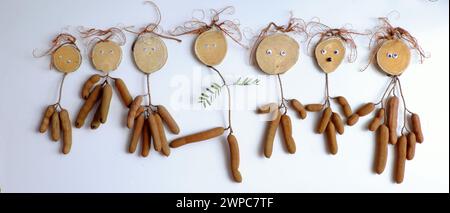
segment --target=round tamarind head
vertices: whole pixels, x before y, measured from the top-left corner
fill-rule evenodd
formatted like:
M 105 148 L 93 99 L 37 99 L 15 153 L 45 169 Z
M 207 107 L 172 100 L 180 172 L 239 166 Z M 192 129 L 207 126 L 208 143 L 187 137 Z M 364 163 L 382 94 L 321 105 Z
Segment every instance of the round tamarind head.
M 59 71 L 64 73 L 68 73 L 76 71 L 80 66 L 81 64 L 81 54 L 79 50 L 76 46 L 71 44 L 61 46 L 52 53 L 52 65 Z
M 206 65 L 212 66 L 217 65 L 221 63 L 225 57 L 227 52 L 227 42 L 225 37 L 222 31 L 216 29 L 212 29 L 207 31 L 200 34 L 197 38 L 194 45 L 194 50 L 196 55 L 200 62 Z
M 98 71 L 108 72 L 116 70 L 120 64 L 122 57 L 122 50 L 120 46 L 116 43 L 112 41 L 100 41 L 96 43 L 92 49 L 91 56 L 92 63 L 95 69 L 100 70 Z
M 410 62 L 411 55 L 409 47 L 401 40 L 397 39 L 392 40 L 388 40 L 382 43 L 376 54 L 377 63 L 381 70 L 390 75 L 395 75 L 393 76 L 401 75 L 405 71 L 408 66 Z
M 168 55 L 167 47 L 166 46 L 162 39 L 157 36 L 149 33 L 144 34 L 139 36 L 133 45 L 133 55 L 135 63 L 140 71 L 149 74 L 157 71 L 161 69 L 166 63 Z
M 255 56 L 257 64 L 262 71 L 268 74 L 273 75 L 280 74 L 284 73 L 294 66 L 298 60 L 299 56 L 299 45 L 296 40 L 292 38 L 285 34 L 280 33 L 267 36 L 260 42 L 256 50 Z
M 337 38 L 330 38 L 325 40 L 324 40 L 319 43 L 318 44 L 315 49 L 315 55 L 316 61 L 319 66 L 322 70 L 323 72 L 328 73 L 334 72 L 340 64 L 341 64 L 345 57 L 346 50 L 344 45 L 341 39 Z

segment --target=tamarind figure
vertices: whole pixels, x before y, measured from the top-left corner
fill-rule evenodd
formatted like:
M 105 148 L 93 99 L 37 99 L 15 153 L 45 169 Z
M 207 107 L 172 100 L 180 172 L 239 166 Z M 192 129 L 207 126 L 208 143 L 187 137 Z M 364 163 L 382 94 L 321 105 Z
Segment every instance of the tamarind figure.
M 95 109 L 95 113 L 89 127 L 94 130 L 98 128 L 107 121 L 110 106 L 113 92 L 113 86 L 115 87 L 125 107 L 127 107 L 132 103 L 132 98 L 123 80 L 119 78 L 110 77 L 109 73 L 117 69 L 121 62 L 122 58 L 122 50 L 120 46 L 124 45 L 126 41 L 126 37 L 121 29 L 114 27 L 105 30 L 92 28 L 86 30 L 81 28 L 79 29 L 81 36 L 85 39 L 90 39 L 88 46 L 90 50 L 90 57 L 93 67 L 104 74 L 94 74 L 84 83 L 81 92 L 81 96 L 85 101 L 78 113 L 75 122 L 75 128 L 81 128 L 85 123 L 85 121 L 89 113 Z
M 369 65 L 376 62 L 377 66 L 386 74 L 389 79 L 389 83 L 381 98 L 378 102 L 365 104 L 356 111 L 352 116 L 356 121 L 347 124 L 354 125 L 360 117 L 366 116 L 373 112 L 377 112 L 369 124 L 368 129 L 377 133 L 377 144 L 374 169 L 377 174 L 381 174 L 384 170 L 386 165 L 388 152 L 388 144 L 396 145 L 396 158 L 394 179 L 396 183 L 402 183 L 404 178 L 405 168 L 405 160 L 413 160 L 416 142 L 423 142 L 423 135 L 418 115 L 410 111 L 407 107 L 400 80 L 400 76 L 407 68 L 410 62 L 411 54 L 410 48 L 415 50 L 419 54 L 421 62 L 428 57 L 418 43 L 418 41 L 406 30 L 400 27 L 396 27 L 392 26 L 386 17 L 382 17 L 380 26 L 376 28 L 371 40 L 371 47 L 373 47 L 369 63 L 363 70 L 367 69 Z M 403 120 L 401 125 L 398 125 L 400 117 Z
M 292 135 L 292 127 L 291 120 L 288 114 L 288 106 L 291 106 L 293 110 L 297 112 L 301 119 L 306 119 L 306 110 L 302 103 L 296 99 L 289 99 L 285 98 L 282 84 L 281 75 L 285 73 L 293 67 L 297 62 L 299 58 L 299 51 L 300 47 L 297 41 L 288 34 L 305 34 L 305 23 L 300 19 L 291 16 L 287 25 L 278 25 L 273 22 L 269 23 L 266 27 L 262 29 L 253 47 L 251 54 L 251 62 L 259 68 L 264 73 L 270 75 L 276 75 L 280 89 L 281 100 L 277 103 L 271 103 L 259 107 L 258 112 L 267 114 L 272 113 L 272 120 L 268 121 L 267 127 L 263 141 L 264 145 L 264 156 L 269 159 L 272 155 L 274 139 L 278 127 L 281 126 L 286 151 L 290 154 L 295 154 L 296 150 L 296 145 Z
M 231 101 L 230 86 L 245 86 L 253 84 L 258 84 L 258 80 L 253 80 L 246 77 L 243 81 L 241 78 L 234 83 L 231 84 L 227 82 L 221 72 L 215 66 L 220 64 L 226 56 L 227 50 L 227 44 L 226 35 L 244 48 L 245 46 L 239 42 L 242 40 L 242 35 L 238 24 L 232 21 L 226 20 L 220 20 L 220 15 L 225 14 L 231 15 L 235 12 L 233 7 L 226 7 L 220 10 L 210 10 L 211 16 L 210 24 L 197 19 L 187 22 L 173 30 L 170 34 L 174 36 L 179 36 L 189 34 L 197 35 L 194 46 L 194 52 L 199 62 L 205 65 L 220 77 L 221 83 L 214 83 L 201 94 L 199 101 L 203 106 L 210 105 L 214 98 L 224 88 L 226 88 L 228 97 L 228 127 L 218 127 L 176 139 L 170 143 L 170 147 L 175 148 L 188 144 L 207 140 L 221 136 L 226 131 L 228 131 L 227 141 L 229 146 L 230 156 L 230 169 L 234 182 L 242 182 L 242 176 L 239 170 L 239 148 L 237 140 L 233 133 L 231 110 Z M 205 11 L 202 11 L 204 16 Z
M 158 17 L 156 22 L 149 24 L 138 32 L 127 29 L 125 30 L 138 35 L 132 47 L 133 56 L 135 64 L 139 70 L 145 74 L 147 79 L 147 94 L 138 96 L 132 101 L 128 112 L 127 123 L 127 128 L 133 128 L 132 135 L 130 143 L 129 152 L 134 154 L 139 140 L 142 136 L 142 150 L 141 154 L 144 158 L 149 155 L 152 140 L 153 146 L 155 150 L 160 152 L 166 156 L 170 156 L 170 150 L 165 133 L 164 123 L 173 134 L 178 134 L 180 130 L 174 119 L 165 107 L 161 105 L 153 105 L 151 100 L 149 79 L 151 74 L 161 69 L 166 64 L 168 56 L 167 48 L 164 41 L 160 38 L 171 39 L 181 43 L 181 40 L 158 33 L 161 19 L 161 14 L 157 5 L 149 1 L 144 2 L 151 4 L 155 9 Z M 144 106 L 142 103 L 145 96 L 148 101 Z
M 354 118 L 350 117 L 353 113 L 351 108 L 347 100 L 344 96 L 331 96 L 329 88 L 329 75 L 337 70 L 337 69 L 347 56 L 348 62 L 353 63 L 357 57 L 357 47 L 353 38 L 354 35 L 365 35 L 362 33 L 357 32 L 344 28 L 331 28 L 317 21 L 313 21 L 308 24 L 307 29 L 311 35 L 308 42 L 308 51 L 311 44 L 318 38 L 318 40 L 315 45 L 314 54 L 318 66 L 325 75 L 325 99 L 324 103 L 316 104 L 310 104 L 306 105 L 306 110 L 310 112 L 318 112 L 322 114 L 316 128 L 316 133 L 321 134 L 326 134 L 328 152 L 333 155 L 337 154 L 338 148 L 336 134 L 343 135 L 345 130 L 344 118 L 349 122 L 354 122 Z M 333 109 L 332 100 L 340 107 L 343 113 L 342 115 Z M 346 53 L 348 49 L 350 53 Z
M 41 54 L 37 54 L 34 50 L 32 54 L 36 57 L 51 56 L 50 69 L 53 68 L 64 74 L 60 85 L 58 98 L 56 103 L 48 106 L 45 111 L 39 128 L 39 132 L 44 133 L 50 128 L 51 138 L 54 141 L 58 141 L 62 138 L 63 143 L 62 148 L 62 153 L 67 154 L 70 152 L 72 144 L 72 136 L 71 123 L 68 111 L 61 106 L 62 93 L 64 81 L 67 75 L 75 71 L 80 67 L 82 58 L 80 51 L 77 46 L 75 37 L 67 33 L 63 33 L 56 36 L 52 41 L 51 48 Z

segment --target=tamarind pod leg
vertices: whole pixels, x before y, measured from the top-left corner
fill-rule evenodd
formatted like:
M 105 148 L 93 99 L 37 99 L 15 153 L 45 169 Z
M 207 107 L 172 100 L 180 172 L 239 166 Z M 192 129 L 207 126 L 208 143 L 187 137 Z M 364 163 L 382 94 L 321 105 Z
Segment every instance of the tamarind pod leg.
M 327 107 L 323 112 L 321 119 L 319 121 L 318 125 L 316 129 L 317 133 L 322 134 L 325 130 L 327 126 L 330 121 L 332 115 L 332 111 L 330 107 Z
M 235 136 L 231 134 L 227 137 L 230 153 L 230 161 L 231 171 L 233 178 L 234 181 L 239 183 L 242 182 L 242 178 L 241 174 L 239 170 L 240 157 L 239 156 L 239 148 L 237 140 Z
M 375 172 L 378 174 L 382 174 L 385 169 L 387 161 L 388 148 L 389 136 L 389 130 L 387 126 L 383 124 L 378 128 L 377 133 L 377 143 L 376 147 L 375 164 Z
M 338 146 L 337 143 L 335 126 L 334 126 L 333 122 L 329 122 L 326 129 L 327 142 L 328 146 L 329 153 L 334 155 L 337 154 L 338 150 Z
M 296 151 L 296 145 L 294 140 L 292 136 L 292 126 L 290 117 L 287 115 L 282 115 L 281 120 L 281 125 L 283 132 L 284 140 L 287 150 L 290 154 L 294 154 Z
M 396 145 L 396 159 L 395 178 L 395 182 L 400 184 L 401 183 L 402 183 L 404 179 L 405 167 L 406 157 L 407 153 L 407 139 L 405 135 L 403 135 L 398 139 L 398 143 Z
M 139 108 L 142 102 L 143 98 L 142 96 L 137 96 L 130 105 L 129 112 L 128 110 L 127 122 L 127 126 L 128 128 L 132 128 L 134 124 L 134 119 L 135 121 L 137 111 Z
M 183 137 L 173 140 L 170 144 L 171 149 L 172 148 L 177 148 L 184 145 L 192 143 L 204 141 L 213 138 L 217 137 L 223 134 L 225 129 L 222 127 L 217 127 L 211 129 L 194 134 L 193 134 Z
M 162 105 L 158 105 L 157 108 L 157 112 L 169 129 L 173 134 L 178 134 L 180 130 L 178 125 L 167 109 L 163 106 Z
M 101 123 L 105 123 L 107 120 L 108 115 L 111 101 L 112 97 L 112 86 L 109 84 L 105 84 L 104 88 L 103 86 L 101 101 L 100 108 L 100 121 Z
M 159 130 L 155 112 L 149 111 L 148 121 L 152 138 L 153 140 L 154 149 L 159 152 L 161 151 L 161 137 L 159 133 Z
M 344 124 L 339 114 L 334 112 L 332 114 L 331 122 L 332 121 L 338 134 L 342 135 L 344 133 L 345 127 L 344 129 Z
M 91 91 L 94 86 L 102 77 L 102 76 L 98 74 L 94 74 L 84 83 L 81 92 L 81 96 L 83 99 L 87 99 L 88 98 Z
M 52 116 L 51 119 L 51 135 L 52 140 L 56 142 L 57 141 L 60 139 L 61 128 L 60 123 L 59 112 L 57 111 L 55 111 Z
M 77 116 L 75 125 L 77 128 L 81 128 L 84 124 L 85 120 L 87 116 L 94 106 L 101 94 L 102 87 L 101 85 L 97 85 L 91 93 L 88 98 L 83 105 L 79 112 Z
M 417 141 L 415 134 L 412 132 L 410 132 L 407 136 L 407 160 L 412 160 L 414 158 L 415 154 L 415 149 Z
M 62 109 L 59 114 L 61 126 L 62 127 L 63 147 L 62 151 L 64 154 L 68 154 L 70 152 L 72 144 L 72 130 L 71 123 L 68 111 L 64 109 Z
M 136 119 L 136 123 L 134 126 L 131 139 L 130 142 L 129 151 L 130 153 L 134 153 L 136 150 L 140 136 L 141 136 L 144 122 L 144 114 L 142 114 Z
M 115 82 L 115 86 L 118 92 L 123 104 L 128 108 L 131 104 L 133 100 L 132 96 L 131 96 L 127 87 L 123 80 L 119 78 L 116 78 L 114 82 Z
M 52 105 L 51 105 L 47 107 L 43 115 L 39 129 L 39 132 L 44 133 L 47 131 L 50 123 L 50 119 L 53 114 L 55 111 L 55 107 Z
M 155 113 L 155 118 L 157 125 L 158 130 L 160 138 L 161 147 L 161 151 L 165 156 L 169 156 L 170 154 L 170 148 L 167 141 L 166 135 L 164 129 L 164 127 L 162 119 L 158 113 Z
M 100 118 L 100 104 L 97 108 L 93 118 L 90 125 L 91 129 L 95 130 L 96 129 L 99 127 L 100 127 L 101 123 Z
M 266 131 L 266 135 L 264 141 L 264 154 L 266 158 L 270 158 L 272 154 L 273 150 L 273 145 L 276 132 L 280 123 L 282 113 L 279 110 L 275 112 L 277 113 L 277 114 L 275 119 L 271 121 L 268 122 L 267 130 Z
M 414 113 L 411 117 L 412 124 L 412 128 L 414 133 L 416 137 L 417 142 L 422 143 L 424 140 L 423 132 L 422 131 L 420 119 L 418 115 Z
M 397 143 L 398 136 L 397 133 L 397 129 L 398 111 L 398 107 L 399 101 L 398 97 L 394 96 L 392 96 L 388 101 L 388 111 L 389 109 L 388 116 L 388 122 L 390 133 L 390 143 L 394 145 Z
M 148 122 L 144 122 L 142 130 L 142 147 L 141 154 L 143 157 L 147 157 L 148 156 L 150 152 L 151 142 L 151 138 L 149 133 L 150 129 L 149 130 Z

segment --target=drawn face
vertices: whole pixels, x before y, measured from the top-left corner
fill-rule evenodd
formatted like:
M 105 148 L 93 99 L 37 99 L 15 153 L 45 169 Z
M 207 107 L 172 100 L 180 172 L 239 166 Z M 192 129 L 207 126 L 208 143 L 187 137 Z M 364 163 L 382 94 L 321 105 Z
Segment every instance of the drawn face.
M 65 45 L 60 47 L 55 51 L 53 52 L 52 57 L 52 62 L 54 67 L 59 71 L 64 73 L 68 73 L 76 71 L 80 66 L 81 64 L 81 56 L 80 52 L 75 46 L 71 45 Z
M 315 52 L 315 57 L 318 64 L 321 69 L 326 73 L 330 73 L 336 70 L 337 68 L 341 63 L 345 57 L 345 52 L 346 50 L 344 45 L 341 39 L 335 38 L 331 38 L 320 42 L 316 47 Z
M 284 34 L 275 34 L 266 37 L 262 40 L 257 48 L 255 55 L 257 64 L 263 72 L 273 75 L 278 74 L 284 73 L 290 69 L 298 61 L 299 53 L 299 46 L 297 42 L 292 38 Z
M 380 68 L 386 73 L 392 75 L 398 75 L 402 74 L 409 64 L 411 55 L 410 56 L 410 51 L 407 45 L 402 41 L 397 39 L 395 40 L 389 40 L 384 42 L 379 49 L 377 53 L 377 62 Z
M 122 51 L 119 45 L 118 46 L 115 42 L 109 41 L 100 41 L 93 47 L 91 55 L 93 65 L 94 65 L 95 69 L 105 72 L 113 71 L 117 69 L 121 61 L 122 57 Z
M 217 65 L 221 63 L 225 57 L 227 52 L 227 43 L 224 35 L 222 31 L 214 29 L 204 32 L 197 37 L 194 47 L 196 56 L 200 61 L 206 65 L 212 66 Z
M 149 74 L 157 71 L 161 69 L 165 64 L 167 60 L 168 55 L 166 46 L 164 42 L 158 37 L 147 33 L 148 34 L 141 35 L 134 44 L 133 48 L 133 52 L 134 60 L 138 68 L 143 72 Z

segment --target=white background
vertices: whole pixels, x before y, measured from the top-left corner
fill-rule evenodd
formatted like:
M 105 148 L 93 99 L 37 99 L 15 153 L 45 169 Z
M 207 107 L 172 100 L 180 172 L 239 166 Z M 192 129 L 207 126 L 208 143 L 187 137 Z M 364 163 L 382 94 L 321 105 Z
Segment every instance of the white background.
M 81 26 L 105 28 L 119 24 L 142 26 L 154 18 L 153 10 L 141 0 L 128 1 L 108 0 L 89 1 L 23 0 L 1 0 L 0 5 L 0 58 L 1 62 L 0 99 L 0 184 L 1 192 L 445 192 L 449 192 L 449 98 L 449 43 L 449 21 L 448 1 L 430 2 L 426 0 L 385 0 L 371 1 L 351 0 L 279 1 L 265 0 L 251 1 L 173 0 L 157 1 L 163 14 L 162 27 L 170 29 L 190 19 L 194 9 L 220 8 L 230 5 L 236 6 L 235 18 L 240 20 L 242 27 L 257 31 L 271 21 L 285 24 L 291 9 L 295 16 L 308 20 L 316 16 L 329 26 L 338 27 L 350 22 L 357 30 L 373 29 L 378 23 L 376 18 L 397 10 L 401 16 L 392 18 L 392 24 L 408 29 L 432 57 L 420 65 L 416 54 L 409 68 L 401 77 L 409 108 L 421 116 L 426 142 L 417 146 L 416 159 L 407 163 L 405 182 L 400 185 L 392 183 L 393 151 L 391 146 L 388 165 L 384 174 L 376 175 L 372 172 L 374 145 L 374 135 L 365 128 L 369 118 L 362 119 L 357 125 L 346 129 L 344 136 L 338 136 L 339 151 L 336 156 L 327 155 L 323 136 L 313 132 L 318 116 L 311 113 L 303 122 L 291 112 L 297 148 L 296 155 L 287 155 L 280 137 L 276 138 L 273 156 L 268 160 L 262 156 L 261 145 L 265 127 L 264 118 L 254 113 L 255 106 L 276 100 L 278 95 L 275 78 L 268 78 L 248 63 L 248 51 L 229 41 L 229 55 L 219 67 L 231 81 L 240 76 L 257 77 L 263 81 L 259 87 L 238 88 L 234 91 L 234 129 L 240 145 L 241 157 L 241 170 L 244 180 L 242 184 L 232 183 L 228 168 L 228 149 L 224 137 L 175 149 L 168 159 L 154 152 L 148 158 L 126 153 L 130 132 L 124 125 L 126 112 L 117 96 L 113 97 L 108 123 L 95 132 L 87 128 L 73 129 L 73 145 L 71 153 L 66 156 L 60 154 L 60 144 L 51 142 L 48 134 L 39 134 L 37 130 L 43 111 L 47 105 L 55 102 L 61 74 L 48 68 L 49 58 L 34 59 L 31 53 L 34 48 L 46 49 L 53 36 L 69 25 L 72 29 Z M 184 135 L 216 126 L 224 125 L 226 114 L 220 107 L 220 100 L 212 109 L 204 110 L 195 102 L 199 90 L 208 83 L 206 77 L 215 77 L 212 72 L 202 67 L 191 53 L 194 36 L 184 36 L 181 44 L 167 40 L 170 57 L 163 70 L 151 76 L 153 101 L 167 106 L 178 122 Z M 372 66 L 365 72 L 358 72 L 368 61 L 368 37 L 358 38 L 359 59 L 353 64 L 344 63 L 330 78 L 332 95 L 346 95 L 354 108 L 365 102 L 378 100 L 388 79 Z M 314 65 L 313 59 L 307 55 L 303 44 L 300 62 L 283 77 L 287 98 L 297 98 L 306 103 L 323 101 L 324 76 Z M 64 89 L 63 104 L 73 120 L 82 104 L 79 92 L 83 82 L 94 72 L 84 52 L 83 64 L 77 72 L 68 76 Z M 135 67 L 130 56 L 130 46 L 134 35 L 128 35 L 129 40 L 124 48 L 124 58 L 120 68 L 111 75 L 124 79 L 133 95 L 145 92 L 144 77 Z M 202 85 L 196 76 L 200 73 L 205 80 Z M 176 137 L 169 134 L 169 140 Z M 78 44 L 84 50 L 83 43 Z

